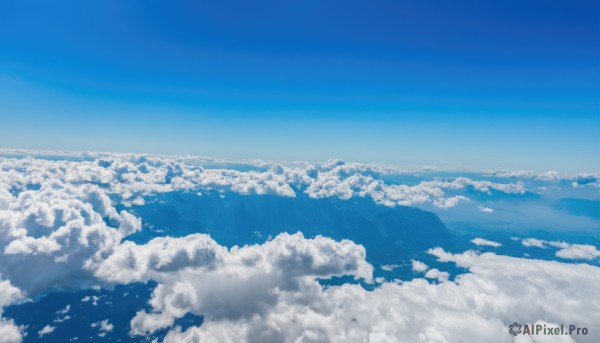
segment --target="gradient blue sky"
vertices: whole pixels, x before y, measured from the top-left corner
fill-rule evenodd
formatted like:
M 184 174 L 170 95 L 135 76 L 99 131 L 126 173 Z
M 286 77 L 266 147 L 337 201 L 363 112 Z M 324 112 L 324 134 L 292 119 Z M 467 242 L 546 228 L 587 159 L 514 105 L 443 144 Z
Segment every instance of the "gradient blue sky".
M 358 1 L 276 0 L 230 1 L 0 1 L 0 147 L 15 148 L 120 151 L 199 154 L 233 159 L 250 158 L 317 161 L 335 157 L 355 161 L 403 164 L 437 164 L 443 161 L 460 162 L 463 169 L 500 168 L 600 172 L 600 4 L 596 1 Z

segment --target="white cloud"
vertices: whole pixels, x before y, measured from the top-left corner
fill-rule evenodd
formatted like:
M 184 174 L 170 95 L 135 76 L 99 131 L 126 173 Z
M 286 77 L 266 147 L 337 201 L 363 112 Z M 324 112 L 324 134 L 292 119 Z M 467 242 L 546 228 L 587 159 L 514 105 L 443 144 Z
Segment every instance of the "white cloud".
M 38 336 L 41 337 L 49 334 L 53 332 L 56 328 L 55 326 L 45 325 L 42 329 L 38 331 Z
M 15 324 L 13 320 L 2 317 L 4 307 L 20 302 L 24 300 L 24 296 L 21 290 L 15 287 L 7 280 L 0 280 L 0 343 L 14 343 L 21 342 L 23 334 L 22 335 L 23 328 Z
M 81 302 L 91 302 L 93 306 L 97 306 L 100 299 L 98 296 L 93 295 L 91 296 L 86 296 L 83 298 L 82 298 Z
M 42 181 L 39 189 L 25 190 L 13 198 L 8 210 L 0 211 L 0 252 L 4 253 L 0 261 L 0 273 L 13 284 L 25 292 L 28 297 L 33 297 L 55 289 L 75 289 L 89 287 L 96 281 L 94 275 L 83 266 L 96 260 L 105 258 L 126 234 L 134 232 L 141 227 L 140 220 L 125 211 L 117 212 L 107 195 L 98 186 L 86 184 L 80 185 L 70 185 L 57 180 Z M 113 223 L 116 229 L 107 225 L 106 221 Z
M 389 265 L 382 265 L 381 268 L 382 270 L 387 271 L 392 271 L 397 268 L 399 267 L 399 265 L 393 264 Z
M 338 242 L 319 236 L 309 240 L 299 234 L 282 234 L 263 244 L 227 249 L 217 244 L 205 235 L 193 235 L 181 238 L 157 238 L 144 245 L 138 245 L 128 242 L 116 249 L 114 254 L 94 267 L 97 276 L 109 282 L 124 283 L 152 279 L 160 283 L 154 291 L 150 303 L 153 308 L 152 312 L 141 311 L 131 320 L 132 333 L 143 334 L 172 325 L 175 319 L 183 316 L 188 312 L 203 313 L 208 320 L 231 318 L 240 318 L 266 314 L 278 301 L 280 297 L 320 288 L 315 278 L 328 278 L 334 276 L 349 275 L 372 282 L 372 266 L 365 261 L 366 252 L 363 247 L 347 240 Z
M 454 255 L 438 248 L 429 251 L 443 261 L 451 261 L 462 267 L 468 268 L 469 272 L 458 276 L 455 281 L 447 281 L 443 276 L 437 285 L 420 279 L 399 283 L 384 283 L 371 292 L 357 285 L 347 284 L 325 288 L 313 287 L 302 291 L 301 296 L 297 293 L 282 292 L 269 310 L 254 316 L 207 318 L 202 326 L 190 328 L 184 331 L 177 327 L 170 330 L 164 342 L 200 342 L 204 341 L 247 342 L 256 341 L 269 342 L 322 341 L 340 342 L 353 341 L 390 342 L 397 341 L 420 342 L 461 342 L 468 335 L 470 341 L 512 342 L 513 338 L 508 332 L 508 325 L 514 321 L 526 323 L 544 323 L 551 325 L 558 323 L 577 323 L 582 326 L 594 327 L 600 316 L 594 305 L 600 299 L 596 287 L 600 279 L 600 268 L 588 265 L 577 265 L 502 256 L 489 253 L 479 255 L 472 251 Z M 591 332 L 588 336 L 576 337 L 580 342 L 596 342 L 599 334 Z M 534 337 L 535 341 L 544 341 Z
M 527 238 L 522 240 L 522 245 L 526 247 L 531 247 L 546 248 L 545 243 L 547 242 L 546 241 L 533 238 Z
M 481 238 L 475 238 L 471 240 L 472 243 L 479 246 L 484 246 L 499 247 L 503 244 L 501 244 L 497 242 L 488 240 Z
M 15 324 L 13 320 L 7 320 L 3 318 L 0 318 L 0 343 L 18 343 L 22 341 L 22 329 Z
M 63 317 L 58 317 L 53 320 L 53 323 L 61 323 L 70 319 L 71 319 L 71 316 L 70 315 L 66 315 Z
M 429 270 L 425 277 L 438 279 L 439 284 L 431 284 L 421 279 L 400 283 L 383 283 L 373 291 L 368 291 L 357 285 L 346 284 L 324 288 L 316 282 L 316 278 L 347 274 L 371 280 L 372 267 L 365 262 L 365 249 L 348 241 L 337 242 L 321 237 L 306 239 L 300 235 L 283 234 L 264 244 L 228 249 L 213 242 L 206 235 L 196 235 L 180 238 L 160 238 L 143 245 L 123 243 L 105 260 L 91 267 L 101 279 L 111 282 L 134 282 L 151 278 L 159 282 L 150 301 L 152 312 L 141 311 L 131 320 L 132 334 L 144 334 L 172 326 L 175 320 L 189 312 L 206 316 L 202 327 L 193 327 L 183 332 L 177 328 L 171 329 L 165 341 L 273 341 L 320 340 L 343 341 L 351 337 L 358 340 L 393 341 L 401 338 L 416 342 L 432 340 L 436 337 L 450 341 L 459 341 L 468 328 L 471 336 L 480 341 L 511 341 L 505 327 L 513 321 L 534 322 L 543 317 L 551 323 L 575 322 L 581 325 L 589 325 L 600 319 L 594 312 L 595 286 L 600 280 L 600 269 L 587 265 L 575 265 L 469 252 L 454 255 L 437 248 L 429 251 L 443 262 L 454 262 L 470 271 L 448 282 L 449 273 L 436 269 Z M 522 289 L 528 289 L 527 302 L 523 302 Z M 451 318 L 463 318 L 458 323 Z M 114 273 L 123 268 L 125 273 Z
M 576 244 L 572 244 L 562 241 L 553 241 L 541 240 L 533 238 L 522 239 L 522 244 L 527 247 L 532 247 L 545 248 L 548 246 L 552 246 L 560 249 L 555 254 L 555 256 L 566 259 L 575 259 L 592 260 L 600 257 L 600 251 L 594 245 Z
M 455 197 L 448 198 L 446 199 L 442 198 L 434 200 L 433 202 L 435 206 L 446 209 L 449 208 L 455 207 L 461 201 L 469 201 L 469 198 L 468 198 L 464 196 L 453 196 Z
M 13 196 L 12 195 L 7 189 L 1 188 L 0 189 L 0 210 L 6 210 L 10 207 L 9 206 L 13 200 Z
M 9 187 L 20 189 L 50 180 L 57 180 L 71 184 L 92 184 L 103 185 L 105 193 L 118 195 L 122 204 L 128 206 L 145 204 L 144 197 L 163 192 L 182 191 L 231 191 L 243 194 L 269 194 L 293 198 L 299 190 L 314 198 L 334 197 L 344 199 L 355 197 L 368 197 L 377 203 L 389 206 L 432 203 L 436 206 L 446 208 L 454 207 L 459 201 L 468 200 L 463 196 L 445 197 L 445 191 L 459 191 L 467 188 L 489 194 L 491 190 L 512 194 L 523 194 L 527 191 L 521 182 L 504 184 L 487 181 L 478 181 L 463 177 L 447 179 L 437 178 L 414 185 L 388 184 L 378 178 L 378 174 L 398 173 L 412 173 L 431 170 L 431 167 L 405 168 L 334 161 L 323 164 L 313 164 L 301 162 L 284 164 L 271 162 L 259 162 L 260 170 L 239 171 L 231 169 L 202 167 L 213 161 L 207 159 L 175 156 L 159 156 L 124 154 L 88 153 L 92 160 L 75 161 L 69 160 L 50 160 L 39 158 L 0 158 L 0 184 L 4 183 Z M 0 191 L 0 208 L 4 207 L 10 199 L 10 194 Z M 124 234 L 128 234 L 140 227 L 135 222 L 133 227 L 123 226 Z
M 52 321 L 55 323 L 61 323 L 67 320 L 71 319 L 70 315 L 68 315 L 68 314 L 70 310 L 70 304 L 64 308 L 55 312 L 58 316 Z
M 56 311 L 56 314 L 64 314 L 62 315 L 69 313 L 71 305 L 69 304 L 67 305 L 61 310 Z
M 433 279 L 437 279 L 439 282 L 443 282 L 448 280 L 449 276 L 449 274 L 450 273 L 441 271 L 435 268 L 429 270 L 424 274 L 425 278 Z
M 24 300 L 24 295 L 21 290 L 13 286 L 10 281 L 6 280 L 0 280 L 0 312 L 4 307 L 18 302 Z
M 562 258 L 569 259 L 580 259 L 591 260 L 600 257 L 600 252 L 595 246 L 589 245 L 576 244 L 572 244 L 562 248 L 561 250 L 557 251 L 555 255 Z
M 340 342 L 349 340 L 383 342 L 403 340 L 413 342 L 460 341 L 468 331 L 471 341 L 511 341 L 505 326 L 513 321 L 546 320 L 550 323 L 568 322 L 589 325 L 600 321 L 593 304 L 599 302 L 595 288 L 600 279 L 597 267 L 521 259 L 471 252 L 451 254 L 438 248 L 429 251 L 443 261 L 451 261 L 470 271 L 449 282 L 449 273 L 436 268 L 428 270 L 424 277 L 437 279 L 435 284 L 421 278 L 406 282 L 384 282 L 370 292 L 356 284 L 322 287 L 317 279 L 346 275 L 372 283 L 372 267 L 367 261 L 365 248 L 349 240 L 336 241 L 320 236 L 308 239 L 301 234 L 282 234 L 260 245 L 226 248 L 205 235 L 191 235 L 179 238 L 156 238 L 144 245 L 122 240 L 141 229 L 141 220 L 126 211 L 118 211 L 110 197 L 127 206 L 137 206 L 156 193 L 178 191 L 231 191 L 243 194 L 268 194 L 290 197 L 301 191 L 314 198 L 333 197 L 344 199 L 363 196 L 385 206 L 427 204 L 449 209 L 468 198 L 454 193 L 465 190 L 483 193 L 525 194 L 524 183 L 498 183 L 467 178 L 437 178 L 414 185 L 388 184 L 378 177 L 377 167 L 336 161 L 321 165 L 265 163 L 263 169 L 244 171 L 202 166 L 207 161 L 176 157 L 112 154 L 89 154 L 90 159 L 80 161 L 0 158 L 0 275 L 11 282 L 0 283 L 0 305 L 43 294 L 56 289 L 69 289 L 152 280 L 158 283 L 149 302 L 151 309 L 139 311 L 131 321 L 132 334 L 146 334 L 162 328 L 171 328 L 165 341 L 261 341 L 268 342 L 327 341 Z M 183 330 L 171 327 L 176 320 L 189 312 L 205 316 L 204 325 Z M 8 319 L 0 319 L 0 332 L 14 341 L 21 340 L 21 329 Z M 112 323 L 96 323 L 101 334 L 112 330 Z M 424 271 L 429 267 L 412 260 L 413 269 Z M 98 304 L 98 296 L 89 296 L 81 300 Z M 50 334 L 55 327 L 48 325 L 38 335 Z M 569 245 L 559 248 L 581 251 L 581 247 Z M 523 301 L 522 290 L 528 290 L 527 302 Z M 563 256 L 581 256 L 572 251 Z M 599 339 L 593 332 L 588 338 Z
M 561 174 L 556 171 L 548 171 L 539 173 L 529 170 L 516 170 L 512 171 L 502 170 L 497 170 L 495 171 L 486 171 L 483 175 L 505 178 L 537 179 L 543 181 L 572 181 L 576 184 L 589 184 L 595 186 L 597 186 L 599 178 L 596 174 L 590 173 L 566 174 Z
M 107 333 L 109 333 L 113 331 L 113 324 L 111 324 L 107 319 L 101 321 L 90 324 L 92 328 L 98 328 L 99 330 L 98 336 L 103 337 L 105 337 Z
M 479 205 L 478 208 L 481 212 L 490 213 L 494 213 L 494 209 L 487 207 L 486 207 Z
M 426 264 L 420 261 L 412 259 L 411 262 L 412 266 L 412 270 L 416 272 L 423 272 L 429 268 L 430 267 Z

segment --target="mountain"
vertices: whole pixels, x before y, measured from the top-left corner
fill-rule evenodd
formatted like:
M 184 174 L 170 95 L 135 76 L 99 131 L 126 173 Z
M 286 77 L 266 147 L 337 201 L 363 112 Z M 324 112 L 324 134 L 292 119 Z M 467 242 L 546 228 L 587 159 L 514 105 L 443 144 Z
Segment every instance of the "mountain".
M 144 230 L 128 238 L 139 243 L 147 241 L 157 236 L 184 236 L 191 233 L 209 233 L 218 243 L 230 246 L 262 242 L 282 232 L 292 233 L 300 231 L 309 238 L 318 234 L 336 239 L 350 239 L 364 245 L 368 252 L 368 259 L 372 261 L 390 261 L 390 257 L 405 257 L 416 251 L 422 251 L 437 245 L 448 246 L 452 239 L 450 232 L 436 214 L 411 207 L 400 206 L 390 207 L 375 204 L 371 199 L 359 198 L 344 200 L 334 198 L 314 199 L 301 192 L 294 198 L 265 195 L 241 195 L 233 192 L 227 193 L 212 192 L 199 195 L 192 193 L 173 192 L 161 194 L 153 201 L 141 206 L 134 207 L 133 211 L 143 218 Z

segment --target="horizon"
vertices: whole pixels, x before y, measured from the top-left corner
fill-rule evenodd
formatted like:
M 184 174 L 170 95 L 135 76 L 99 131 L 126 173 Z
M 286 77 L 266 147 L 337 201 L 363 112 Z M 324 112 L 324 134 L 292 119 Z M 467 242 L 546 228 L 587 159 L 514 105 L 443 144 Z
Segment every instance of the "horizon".
M 557 173 L 561 177 L 569 177 L 584 176 L 588 175 L 596 177 L 599 175 L 594 172 L 588 171 L 582 171 L 574 173 L 562 172 L 555 169 L 536 170 L 532 169 L 509 169 L 505 168 L 491 169 L 462 169 L 461 162 L 454 162 L 442 161 L 435 164 L 428 164 L 416 165 L 355 161 L 336 158 L 331 158 L 324 160 L 285 160 L 252 158 L 230 159 L 215 156 L 191 154 L 160 154 L 144 152 L 75 150 L 43 149 L 32 149 L 10 148 L 0 147 L 0 157 L 7 157 L 7 158 L 28 156 L 36 158 L 61 157 L 73 157 L 80 158 L 85 156 L 94 157 L 104 156 L 107 157 L 123 155 L 172 158 L 193 159 L 199 159 L 228 164 L 237 165 L 263 163 L 275 163 L 292 165 L 298 163 L 309 163 L 317 165 L 323 165 L 331 162 L 338 161 L 345 163 L 369 166 L 378 166 L 396 168 L 405 168 L 409 170 L 414 167 L 414 173 L 461 173 L 465 174 L 492 173 L 515 173 L 514 177 L 523 177 L 523 175 L 517 176 L 519 172 L 531 175 L 541 175 L 545 173 Z

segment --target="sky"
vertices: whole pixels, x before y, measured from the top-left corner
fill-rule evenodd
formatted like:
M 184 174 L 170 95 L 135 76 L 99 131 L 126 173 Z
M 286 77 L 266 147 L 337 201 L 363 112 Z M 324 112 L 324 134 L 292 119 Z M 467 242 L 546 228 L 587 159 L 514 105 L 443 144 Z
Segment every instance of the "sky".
M 0 148 L 82 150 L 205 155 L 233 159 L 322 160 L 337 158 L 353 161 L 414 165 L 454 162 L 466 170 L 509 169 L 557 170 L 564 172 L 600 172 L 600 27 L 599 4 L 594 1 L 274 1 L 143 1 L 76 1 L 42 2 L 0 0 Z

